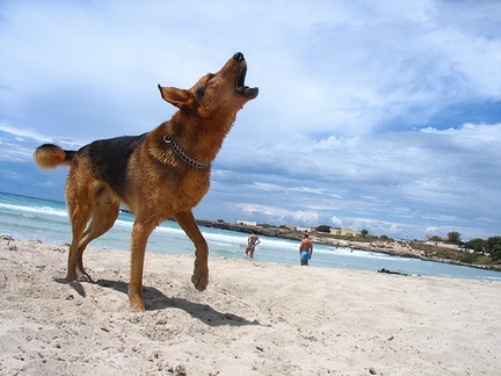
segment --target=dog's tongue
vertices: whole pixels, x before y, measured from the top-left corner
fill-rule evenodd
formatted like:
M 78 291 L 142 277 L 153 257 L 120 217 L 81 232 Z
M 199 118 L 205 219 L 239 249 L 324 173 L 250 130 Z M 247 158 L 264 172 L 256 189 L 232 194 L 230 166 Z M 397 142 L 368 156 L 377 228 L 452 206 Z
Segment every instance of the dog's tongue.
M 254 99 L 258 94 L 258 88 L 250 88 L 247 86 L 245 86 L 245 81 L 247 70 L 247 66 L 245 65 L 236 83 L 236 91 L 248 98 L 250 99 Z
M 259 89 L 257 87 L 253 88 L 250 88 L 246 86 L 242 87 L 237 88 L 237 91 L 243 95 L 251 99 L 253 99 L 256 97 L 257 97 Z

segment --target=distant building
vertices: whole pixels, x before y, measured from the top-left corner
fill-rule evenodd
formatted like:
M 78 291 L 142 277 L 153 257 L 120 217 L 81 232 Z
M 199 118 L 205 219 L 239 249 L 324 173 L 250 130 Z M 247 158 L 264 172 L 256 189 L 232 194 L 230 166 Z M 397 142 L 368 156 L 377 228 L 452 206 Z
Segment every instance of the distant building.
M 330 233 L 335 236 L 352 237 L 357 237 L 361 234 L 348 228 L 344 229 L 336 228 L 331 228 Z
M 312 227 L 308 227 L 296 226 L 295 229 L 296 231 L 305 232 L 312 232 L 313 230 L 313 228 Z
M 446 241 L 436 236 L 426 235 L 426 239 L 425 244 L 439 246 L 445 248 L 451 249 L 458 250 L 460 249 L 459 245 L 455 244 L 446 243 Z
M 445 244 L 444 240 L 439 237 L 435 235 L 426 235 L 426 236 L 425 244 L 432 245 L 439 245 L 441 246 Z
M 250 221 L 246 221 L 238 220 L 237 219 L 236 224 L 252 226 L 257 226 L 257 222 Z

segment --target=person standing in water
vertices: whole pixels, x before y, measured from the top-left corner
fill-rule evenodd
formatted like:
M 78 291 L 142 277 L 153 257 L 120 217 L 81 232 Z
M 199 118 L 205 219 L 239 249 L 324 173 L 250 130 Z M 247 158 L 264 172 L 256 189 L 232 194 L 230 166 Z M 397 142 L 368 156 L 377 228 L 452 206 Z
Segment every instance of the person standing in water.
M 300 261 L 300 265 L 308 265 L 308 260 L 312 258 L 311 257 L 313 252 L 313 244 L 310 238 L 309 237 L 308 233 L 304 233 L 303 238 L 303 239 L 300 244 L 299 249 Z
M 252 259 L 254 254 L 255 248 L 259 243 L 260 245 L 260 240 L 254 231 L 251 234 L 248 239 L 248 244 L 246 248 L 245 253 L 246 257 L 248 254 Z

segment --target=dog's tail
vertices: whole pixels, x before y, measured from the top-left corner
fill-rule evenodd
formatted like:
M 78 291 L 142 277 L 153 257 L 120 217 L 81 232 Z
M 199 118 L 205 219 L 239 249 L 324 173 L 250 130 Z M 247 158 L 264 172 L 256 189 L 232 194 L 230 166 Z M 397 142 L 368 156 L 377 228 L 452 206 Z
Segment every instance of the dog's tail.
M 35 162 L 43 169 L 51 169 L 55 168 L 59 166 L 69 166 L 73 157 L 76 153 L 75 151 L 67 151 L 56 145 L 50 144 L 45 144 L 40 146 L 35 150 L 34 155 Z

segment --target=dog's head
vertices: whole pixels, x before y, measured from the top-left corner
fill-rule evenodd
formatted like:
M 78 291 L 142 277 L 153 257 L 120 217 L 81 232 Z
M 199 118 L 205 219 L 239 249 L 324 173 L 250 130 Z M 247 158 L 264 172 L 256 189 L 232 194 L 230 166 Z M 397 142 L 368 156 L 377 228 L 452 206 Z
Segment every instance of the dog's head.
M 195 112 L 200 118 L 208 118 L 219 117 L 222 119 L 228 119 L 232 122 L 236 114 L 243 106 L 247 102 L 257 97 L 258 93 L 258 88 L 250 88 L 244 84 L 247 70 L 247 65 L 243 54 L 239 52 L 231 57 L 222 68 L 215 74 L 211 73 L 204 75 L 191 89 L 187 90 L 178 89 L 173 87 L 159 87 L 162 97 L 166 101 L 183 110 L 190 112 Z

